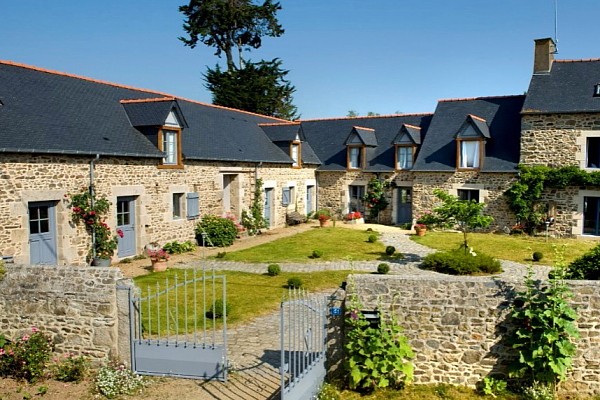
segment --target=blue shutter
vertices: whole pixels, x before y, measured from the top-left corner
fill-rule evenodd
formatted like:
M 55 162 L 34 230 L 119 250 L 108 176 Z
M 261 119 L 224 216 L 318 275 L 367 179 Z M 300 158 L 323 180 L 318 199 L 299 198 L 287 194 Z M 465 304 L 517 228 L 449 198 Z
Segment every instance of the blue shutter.
M 198 218 L 200 214 L 199 211 L 199 194 L 196 192 L 192 193 L 187 193 L 186 197 L 187 203 L 187 219 L 194 219 Z
M 291 200 L 291 191 L 289 187 L 285 187 L 283 188 L 282 197 L 282 204 L 283 206 L 287 206 L 290 204 Z

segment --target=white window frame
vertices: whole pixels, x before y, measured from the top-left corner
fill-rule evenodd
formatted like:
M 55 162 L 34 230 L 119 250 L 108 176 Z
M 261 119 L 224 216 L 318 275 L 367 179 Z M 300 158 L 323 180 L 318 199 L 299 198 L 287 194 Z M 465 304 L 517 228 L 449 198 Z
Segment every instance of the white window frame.
M 460 140 L 460 161 L 459 168 L 464 169 L 476 169 L 480 168 L 481 164 L 481 140 Z
M 163 161 L 164 165 L 178 165 L 178 131 L 167 129 L 162 129 L 162 151 L 167 154 Z

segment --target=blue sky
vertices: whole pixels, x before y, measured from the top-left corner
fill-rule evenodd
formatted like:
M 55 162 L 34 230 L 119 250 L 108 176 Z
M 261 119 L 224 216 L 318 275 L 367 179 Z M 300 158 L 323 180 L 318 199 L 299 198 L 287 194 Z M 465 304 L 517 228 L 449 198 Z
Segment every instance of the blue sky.
M 264 39 L 262 48 L 247 54 L 252 60 L 281 58 L 290 80 L 296 87 L 295 100 L 303 119 L 343 116 L 353 109 L 363 116 L 369 111 L 385 114 L 395 113 L 432 112 L 438 99 L 498 95 L 522 94 L 526 91 L 532 70 L 533 39 L 554 36 L 554 0 L 281 0 L 280 21 L 286 31 L 282 37 Z M 211 95 L 204 87 L 202 74 L 207 67 L 223 61 L 214 56 L 214 50 L 201 45 L 191 50 L 176 38 L 183 35 L 183 17 L 177 9 L 186 0 L 0 0 L 0 59 L 13 61 L 143 88 L 153 89 L 204 102 L 211 102 Z M 600 58 L 600 0 L 559 0 L 558 59 Z

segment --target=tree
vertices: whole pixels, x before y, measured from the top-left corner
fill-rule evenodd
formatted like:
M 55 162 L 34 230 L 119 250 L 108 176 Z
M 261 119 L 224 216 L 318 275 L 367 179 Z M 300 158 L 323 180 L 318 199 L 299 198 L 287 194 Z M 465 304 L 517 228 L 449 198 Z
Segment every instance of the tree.
M 462 200 L 455 196 L 450 195 L 439 189 L 434 190 L 435 196 L 441 200 L 442 204 L 433 210 L 437 217 L 446 225 L 456 225 L 459 230 L 463 233 L 463 245 L 466 254 L 469 250 L 468 241 L 468 233 L 476 228 L 486 228 L 492 223 L 493 219 L 491 216 L 486 216 L 482 215 L 482 211 L 485 206 L 485 204 L 474 201 Z
M 261 5 L 257 5 L 251 0 L 190 0 L 189 5 L 179 6 L 179 11 L 183 13 L 185 17 L 184 30 L 188 33 L 189 38 L 180 37 L 186 46 L 195 47 L 199 41 L 210 47 L 217 48 L 215 55 L 220 56 L 225 53 L 227 64 L 227 69 L 231 71 L 235 69 L 235 65 L 233 57 L 233 49 L 237 47 L 240 57 L 240 68 L 242 63 L 241 52 L 244 47 L 258 49 L 262 44 L 262 36 L 280 37 L 284 32 L 276 17 L 277 11 L 281 9 L 280 3 L 267 0 Z
M 347 117 L 358 117 L 359 115 L 359 113 L 357 111 L 353 110 L 349 110 L 347 114 Z
M 213 69 L 208 68 L 206 75 L 205 73 L 206 88 L 213 93 L 213 104 L 220 105 L 290 120 L 298 118 L 297 107 L 292 104 L 292 95 L 296 90 L 285 78 L 289 71 L 282 69 L 280 60 L 276 59 L 270 61 L 263 61 L 256 63 L 246 63 L 243 68 L 223 72 L 218 65 Z

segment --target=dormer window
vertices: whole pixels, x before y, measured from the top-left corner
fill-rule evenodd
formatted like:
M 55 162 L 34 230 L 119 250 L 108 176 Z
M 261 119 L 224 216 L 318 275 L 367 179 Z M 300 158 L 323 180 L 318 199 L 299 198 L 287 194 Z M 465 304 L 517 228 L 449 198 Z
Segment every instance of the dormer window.
M 363 146 L 348 146 L 348 169 L 361 169 L 363 166 Z
M 290 156 L 293 162 L 292 166 L 295 168 L 301 168 L 301 142 L 299 141 L 293 141 L 290 146 Z
M 483 164 L 485 140 L 490 138 L 490 132 L 486 120 L 474 115 L 468 115 L 465 121 L 456 135 L 457 147 L 457 169 L 480 169 Z
M 407 124 L 403 124 L 400 130 L 394 139 L 392 143 L 395 147 L 395 170 L 405 170 L 412 169 L 414 162 L 417 146 L 421 143 L 420 132 L 420 127 Z
M 162 135 L 162 146 L 161 150 L 166 153 L 166 157 L 162 159 L 164 165 L 177 165 L 179 162 L 178 152 L 179 135 L 179 131 L 164 129 L 161 131 Z
M 414 146 L 406 145 L 396 145 L 396 169 L 401 170 L 412 169 L 413 165 L 414 157 Z
M 600 97 L 600 83 L 599 83 L 595 85 L 594 86 L 594 97 Z

